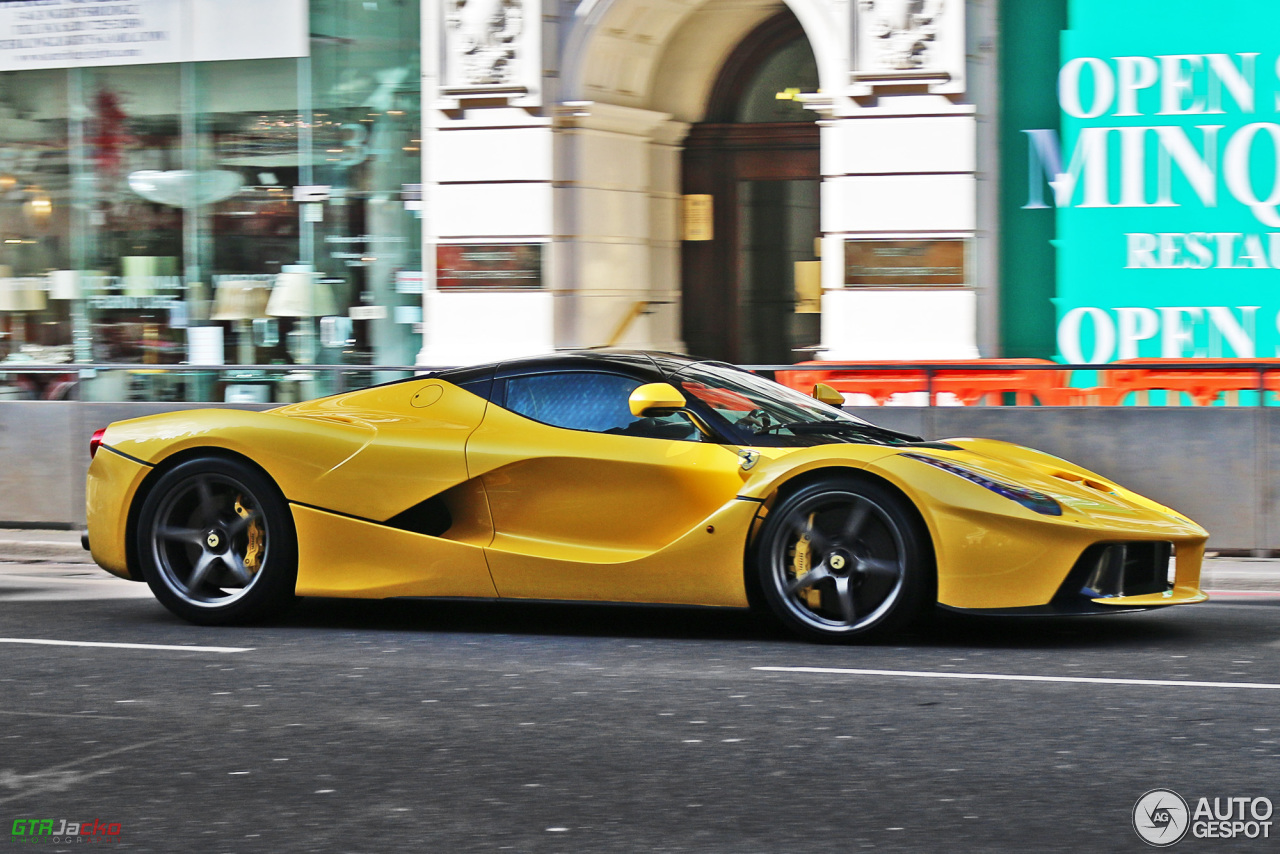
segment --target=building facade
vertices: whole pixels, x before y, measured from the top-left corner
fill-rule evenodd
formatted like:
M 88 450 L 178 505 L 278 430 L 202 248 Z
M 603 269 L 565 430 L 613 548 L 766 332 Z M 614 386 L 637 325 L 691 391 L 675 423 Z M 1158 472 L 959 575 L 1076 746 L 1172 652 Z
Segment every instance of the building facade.
M 498 0 L 461 4 L 449 1 L 423 19 L 427 240 L 438 247 L 437 281 L 428 291 L 423 362 L 467 361 L 499 348 L 509 352 L 612 344 L 680 350 L 741 363 L 774 364 L 809 359 L 973 358 L 993 348 L 997 267 L 979 237 L 979 137 L 986 132 L 974 92 L 994 93 L 994 7 L 992 3 L 796 0 L 765 2 L 614 0 L 543 5 L 537 0 Z M 484 276 L 483 264 L 532 269 L 522 293 Z M 487 325 L 500 330 L 497 341 L 472 334 Z
M 1099 0 L 160 0 L 25 0 L 0 3 L 0 345 L 7 362 L 248 365 L 262 369 L 235 386 L 246 399 L 282 400 L 326 389 L 289 376 L 294 365 L 449 365 L 577 347 L 615 345 L 679 351 L 746 364 L 1029 356 L 1100 362 L 1131 356 L 1274 356 L 1280 335 L 1273 289 L 1280 125 L 1274 124 L 1277 55 L 1255 37 L 1278 13 L 1263 0 L 1226 0 L 1208 23 L 1189 0 L 1138 0 L 1117 11 Z M 171 383 L 138 373 L 82 383 L 84 396 L 227 396 L 224 372 Z M 0 393 L 53 395 L 29 384 Z

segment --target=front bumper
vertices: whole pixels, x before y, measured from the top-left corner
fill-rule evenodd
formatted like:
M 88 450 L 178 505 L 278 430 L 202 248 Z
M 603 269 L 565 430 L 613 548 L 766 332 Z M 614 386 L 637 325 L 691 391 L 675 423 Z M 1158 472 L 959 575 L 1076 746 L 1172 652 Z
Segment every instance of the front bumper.
M 1050 616 L 1108 614 L 1207 601 L 1208 597 L 1194 584 L 1180 584 L 1176 567 L 1169 562 L 1175 547 L 1172 543 L 1153 541 L 1098 543 L 1085 549 L 1050 602 L 1043 605 L 1000 608 L 969 608 L 943 607 L 954 612 L 998 616 Z

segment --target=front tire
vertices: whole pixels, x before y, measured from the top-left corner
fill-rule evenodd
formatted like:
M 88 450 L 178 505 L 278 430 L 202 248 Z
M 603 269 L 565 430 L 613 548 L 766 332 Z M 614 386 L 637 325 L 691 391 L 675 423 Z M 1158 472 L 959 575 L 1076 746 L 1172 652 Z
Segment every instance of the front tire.
M 137 529 L 137 553 L 145 579 L 158 600 L 173 613 L 196 624 L 213 625 L 248 622 L 279 613 L 293 601 L 297 570 L 297 540 L 288 506 L 275 484 L 259 471 L 240 461 L 218 457 L 204 457 L 188 460 L 163 473 L 148 494 L 141 509 Z
M 822 641 L 870 640 L 898 631 L 917 619 L 934 596 L 934 570 L 928 534 L 908 503 L 893 490 L 870 480 L 831 478 L 809 484 L 779 499 L 766 519 L 759 538 L 756 565 L 758 585 L 770 610 L 788 627 L 805 638 Z

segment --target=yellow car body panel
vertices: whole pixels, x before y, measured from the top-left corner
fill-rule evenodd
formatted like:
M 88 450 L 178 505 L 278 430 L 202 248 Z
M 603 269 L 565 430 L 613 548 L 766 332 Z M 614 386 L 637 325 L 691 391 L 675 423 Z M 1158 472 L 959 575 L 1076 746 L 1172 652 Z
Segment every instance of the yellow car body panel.
M 671 602 L 687 602 L 700 596 L 679 579 L 688 572 L 684 564 L 660 571 L 662 552 L 681 553 L 692 548 L 719 569 L 731 562 L 737 587 L 742 588 L 743 533 L 758 505 L 734 500 L 741 480 L 737 453 L 718 444 L 601 434 L 550 427 L 493 406 L 468 443 L 467 456 L 472 473 L 483 482 L 496 529 L 489 562 L 499 594 L 505 597 Z M 732 546 L 723 537 L 695 549 L 685 535 L 699 541 L 709 536 L 703 530 L 725 509 L 738 530 Z M 618 566 L 645 561 L 644 569 Z M 713 558 L 707 551 L 725 553 Z
M 129 514 L 138 487 L 151 470 L 149 466 L 108 449 L 99 449 L 92 462 L 86 482 L 86 509 L 88 529 L 95 533 L 90 542 L 91 554 L 95 562 L 110 573 L 126 579 L 135 580 L 129 569 L 126 540 Z
M 419 597 L 497 597 L 481 546 L 426 536 L 297 505 L 292 506 L 299 547 L 297 594 L 307 596 L 336 596 L 356 598 Z
M 440 378 L 423 377 L 264 412 L 192 410 L 111 424 L 88 472 L 89 540 L 95 561 L 114 574 L 134 578 L 127 544 L 129 511 L 143 501 L 151 475 L 189 454 L 232 453 L 250 460 L 276 484 L 289 504 L 298 538 L 297 592 L 303 595 L 377 598 L 395 596 L 486 597 L 740 606 L 747 604 L 745 575 L 756 526 L 780 491 L 798 479 L 841 472 L 882 479 L 900 491 L 921 515 L 936 558 L 939 604 L 962 609 L 1015 609 L 1048 605 L 1089 546 L 1109 542 L 1160 541 L 1174 544 L 1177 580 L 1165 594 L 1097 598 L 1099 605 L 1145 607 L 1202 601 L 1198 578 L 1207 532 L 1175 512 L 1066 461 L 1007 443 L 970 439 L 910 445 L 835 442 L 809 447 L 756 447 L 578 431 L 537 423 Z M 1063 508 L 1060 516 L 1044 515 L 961 476 L 911 457 L 934 458 L 1048 494 Z M 438 530 L 424 530 L 414 514 L 426 507 L 450 520 Z
M 262 466 L 290 501 L 379 521 L 468 479 L 464 451 L 468 434 L 481 422 L 487 402 L 453 385 L 435 380 L 396 384 L 263 412 L 232 410 L 189 410 L 110 424 L 103 442 L 114 450 L 155 466 L 178 453 L 214 447 L 239 454 Z
M 1195 586 L 1186 586 L 1179 584 L 1167 592 L 1139 595 L 1096 598 L 1091 601 L 1099 604 L 1119 608 L 1144 608 L 1178 604 L 1191 604 L 1208 601 L 1208 595 Z
M 529 543 L 514 539 L 495 539 L 495 547 L 486 551 L 498 590 L 503 598 L 599 601 L 743 607 L 747 605 L 743 568 L 746 535 L 762 506 L 758 502 L 733 500 L 669 545 L 654 552 L 625 554 L 616 550 L 602 557 L 594 548 L 577 552 L 567 549 L 528 548 Z

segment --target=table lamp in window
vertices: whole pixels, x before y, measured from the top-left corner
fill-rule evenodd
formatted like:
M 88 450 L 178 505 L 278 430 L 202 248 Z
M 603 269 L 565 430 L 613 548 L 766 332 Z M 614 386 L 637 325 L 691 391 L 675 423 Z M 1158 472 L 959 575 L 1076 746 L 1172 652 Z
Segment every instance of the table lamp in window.
M 26 322 L 26 313 L 43 310 L 46 306 L 46 295 L 39 278 L 2 276 L 0 280 L 0 311 L 9 315 L 10 343 L 10 359 L 15 359 L 25 344 Z M 0 268 L 0 271 L 7 272 L 7 268 Z
M 253 365 L 256 361 L 252 330 L 252 320 L 267 317 L 269 291 L 264 283 L 250 280 L 232 280 L 220 282 L 217 286 L 211 319 L 215 321 L 232 321 L 237 339 L 237 362 L 242 365 Z
M 72 349 L 75 362 L 91 362 L 93 358 L 93 343 L 87 312 L 86 297 L 106 292 L 107 276 L 102 271 L 54 270 L 46 275 L 48 299 L 68 304 L 71 323 Z
M 332 292 L 326 284 L 320 281 L 318 275 L 305 265 L 293 265 L 285 267 L 277 277 L 266 308 L 267 316 L 297 318 L 298 322 L 288 334 L 288 349 L 296 364 L 315 364 L 318 357 L 318 343 L 316 327 L 312 318 L 338 314 L 338 310 Z

